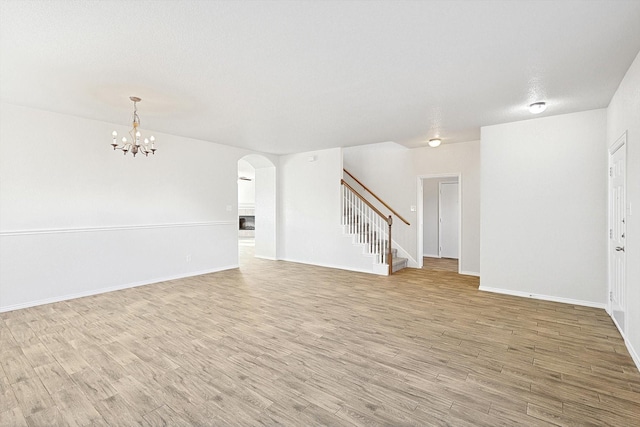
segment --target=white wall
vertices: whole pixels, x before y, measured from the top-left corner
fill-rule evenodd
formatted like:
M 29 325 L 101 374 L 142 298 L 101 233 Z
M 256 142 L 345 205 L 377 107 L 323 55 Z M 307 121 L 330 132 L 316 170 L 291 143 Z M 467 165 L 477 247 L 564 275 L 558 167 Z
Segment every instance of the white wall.
M 410 222 L 410 227 L 397 220 L 394 223 L 394 241 L 406 251 L 410 257 L 410 266 L 417 266 L 418 259 L 422 254 L 418 252 L 418 225 L 417 211 L 411 212 L 411 206 L 418 206 L 418 178 L 437 175 L 460 175 L 462 199 L 462 223 L 461 227 L 462 239 L 460 265 L 460 271 L 464 274 L 480 274 L 480 141 L 462 143 L 444 144 L 437 148 L 428 147 L 412 149 L 408 149 L 393 143 L 386 143 L 344 148 L 344 164 L 346 168 Z
M 602 156 L 606 156 L 606 149 L 612 144 L 626 131 L 627 137 L 627 206 L 626 260 L 627 270 L 626 274 L 627 322 L 624 333 L 627 344 L 637 366 L 640 367 L 640 243 L 640 53 L 623 79 L 607 110 L 607 135 L 605 147 L 601 146 Z
M 481 289 L 526 295 L 603 307 L 606 300 L 606 275 L 607 243 L 606 239 L 607 191 L 606 181 L 607 157 L 603 147 L 606 136 L 606 110 L 594 110 L 584 112 L 529 120 L 520 122 L 483 127 L 481 131 L 482 181 Z
M 256 190 L 256 184 L 255 180 L 248 181 L 238 179 L 238 204 L 240 208 L 255 208 Z
M 115 129 L 122 135 L 129 130 L 123 125 L 117 125 L 27 108 L 2 104 L 0 110 L 0 301 L 1 311 L 67 298 L 237 266 L 237 161 L 246 151 L 202 141 L 156 133 L 158 150 L 155 156 L 134 158 L 112 150 L 110 133 Z
M 278 167 L 279 209 L 278 259 L 289 261 L 374 273 L 373 258 L 364 256 L 362 246 L 353 246 L 351 237 L 344 235 L 341 223 L 341 204 L 342 150 L 338 148 L 326 150 L 282 156 Z M 308 161 L 311 156 L 315 161 Z

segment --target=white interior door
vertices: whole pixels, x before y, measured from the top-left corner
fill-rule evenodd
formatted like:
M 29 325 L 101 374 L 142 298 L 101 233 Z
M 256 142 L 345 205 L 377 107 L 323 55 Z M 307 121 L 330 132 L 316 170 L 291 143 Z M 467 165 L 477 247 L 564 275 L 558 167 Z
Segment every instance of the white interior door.
M 439 220 L 440 224 L 439 231 L 439 257 L 459 259 L 458 253 L 459 231 L 458 183 L 441 182 L 439 192 Z
M 626 201 L 626 173 L 625 169 L 626 163 L 626 138 L 624 135 L 612 148 L 610 153 L 609 190 L 610 220 L 609 236 L 609 291 L 611 315 L 621 331 L 625 332 L 625 309 L 626 305 L 625 288 L 626 258 L 625 254 L 626 220 Z

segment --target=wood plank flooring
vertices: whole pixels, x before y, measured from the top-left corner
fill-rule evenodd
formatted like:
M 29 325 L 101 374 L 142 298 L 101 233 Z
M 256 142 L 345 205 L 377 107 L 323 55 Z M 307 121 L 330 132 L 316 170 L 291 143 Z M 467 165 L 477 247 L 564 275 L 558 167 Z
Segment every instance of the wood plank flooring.
M 97 426 L 318 425 L 349 426 L 356 425 L 489 426 L 600 425 L 633 426 L 640 420 L 640 376 L 613 324 L 603 310 L 479 292 L 477 278 L 447 272 L 406 269 L 388 278 L 291 263 L 243 258 L 242 268 L 0 314 L 0 426 Z
M 445 271 L 458 272 L 458 259 L 447 258 L 443 258 L 423 257 L 423 269 L 428 270 Z

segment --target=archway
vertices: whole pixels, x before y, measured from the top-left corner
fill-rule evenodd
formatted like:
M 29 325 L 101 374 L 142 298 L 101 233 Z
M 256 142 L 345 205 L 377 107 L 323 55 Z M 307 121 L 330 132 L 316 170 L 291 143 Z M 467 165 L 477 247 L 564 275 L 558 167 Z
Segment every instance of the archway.
M 250 213 L 253 212 L 254 233 L 244 233 L 255 235 L 255 257 L 276 260 L 277 256 L 277 226 L 276 169 L 274 163 L 265 156 L 256 154 L 251 154 L 241 158 L 238 162 L 238 176 L 239 198 L 238 204 L 239 224 L 243 223 L 242 216 L 251 217 Z M 253 207 L 248 201 L 253 193 L 254 197 Z M 245 225 L 252 218 L 245 218 Z M 245 191 L 243 195 L 240 190 Z M 249 215 L 241 215 L 243 213 Z

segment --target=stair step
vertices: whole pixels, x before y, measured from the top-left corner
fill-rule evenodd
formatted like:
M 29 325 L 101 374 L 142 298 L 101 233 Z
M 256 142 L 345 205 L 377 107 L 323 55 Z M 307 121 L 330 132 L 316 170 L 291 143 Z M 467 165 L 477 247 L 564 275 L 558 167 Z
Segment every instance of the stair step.
M 408 262 L 408 258 L 403 258 L 396 257 L 392 258 L 392 272 L 396 272 L 407 267 Z

